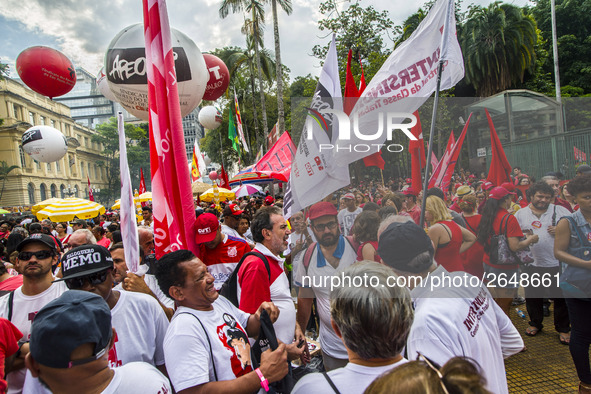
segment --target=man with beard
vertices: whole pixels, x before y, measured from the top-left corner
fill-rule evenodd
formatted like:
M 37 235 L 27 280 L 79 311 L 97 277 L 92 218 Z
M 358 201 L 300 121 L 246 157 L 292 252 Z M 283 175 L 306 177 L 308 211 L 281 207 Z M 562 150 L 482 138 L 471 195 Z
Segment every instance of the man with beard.
M 331 324 L 330 305 L 330 293 L 331 277 L 335 275 L 340 276 L 341 272 L 354 263 L 357 255 L 356 251 L 347 238 L 340 234 L 337 217 L 338 213 L 334 205 L 328 202 L 318 202 L 309 209 L 309 217 L 313 234 L 318 241 L 309 246 L 303 257 L 303 261 L 297 264 L 298 270 L 294 277 L 294 284 L 300 287 L 298 299 L 297 322 L 302 327 L 306 327 L 309 319 L 314 297 L 316 298 L 320 323 L 320 341 L 324 365 L 327 371 L 343 367 L 348 363 L 348 354 L 346 348 L 340 338 L 335 332 Z
M 560 263 L 554 256 L 554 239 L 557 223 L 563 217 L 569 215 L 569 211 L 563 207 L 551 203 L 555 195 L 553 187 L 543 180 L 534 184 L 527 190 L 531 203 L 526 207 L 519 210 L 515 215 L 523 232 L 539 235 L 539 242 L 530 246 L 535 262 L 529 267 L 525 268 L 525 272 L 528 274 L 531 284 L 535 284 L 534 277 L 538 277 L 542 280 L 547 277 L 552 278 L 560 272 Z M 555 288 L 550 288 L 538 285 L 538 286 L 525 286 L 526 308 L 530 318 L 529 326 L 524 333 L 529 336 L 534 336 L 542 329 L 544 316 L 543 301 L 544 296 L 554 299 L 554 327 L 559 334 L 560 342 L 567 345 L 570 340 L 570 322 L 565 300 Z M 545 294 L 551 289 L 554 294 Z
M 17 265 L 18 270 L 23 276 L 23 285 L 12 292 L 0 298 L 0 316 L 9 320 L 23 333 L 23 338 L 19 343 L 18 355 L 12 364 L 6 364 L 8 388 L 7 393 L 22 393 L 25 377 L 24 360 L 29 351 L 29 344 L 31 329 L 31 324 L 38 311 L 49 302 L 57 298 L 68 289 L 63 283 L 52 283 L 54 279 L 51 269 L 53 265 L 58 263 L 57 244 L 54 237 L 44 234 L 34 234 L 20 242 L 16 248 L 18 252 Z

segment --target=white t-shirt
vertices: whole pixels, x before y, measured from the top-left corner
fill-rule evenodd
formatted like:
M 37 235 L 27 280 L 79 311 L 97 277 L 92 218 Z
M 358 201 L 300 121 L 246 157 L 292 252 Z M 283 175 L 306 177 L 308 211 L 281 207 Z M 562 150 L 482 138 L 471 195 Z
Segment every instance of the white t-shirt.
M 341 232 L 342 235 L 346 236 L 351 235 L 351 231 L 356 217 L 362 212 L 362 208 L 358 207 L 357 209 L 352 212 L 350 212 L 347 208 L 343 209 L 339 212 L 337 217 Z
M 51 301 L 55 299 L 68 290 L 64 282 L 60 281 L 52 284 L 48 289 L 41 293 L 33 296 L 27 296 L 22 293 L 22 287 L 17 288 L 14 293 L 13 305 L 11 322 L 23 333 L 23 339 L 28 341 L 30 337 L 31 325 L 33 319 L 39 310 Z M 12 372 L 7 375 L 8 390 L 8 394 L 21 393 L 24 384 L 26 368 Z M 11 294 L 7 294 L 0 298 L 0 317 L 8 318 L 8 308 L 9 310 L 8 299 Z
M 244 239 L 237 231 L 224 224 L 222 224 L 221 227 L 221 232 L 226 235 L 235 237 L 240 239 Z
M 150 274 L 144 274 L 143 277 L 145 282 L 148 287 L 154 294 L 161 303 L 168 308 L 175 308 L 174 300 L 166 296 L 159 287 L 158 282 L 155 276 Z M 123 288 L 121 283 L 114 287 L 115 290 L 125 291 Z M 138 272 L 138 276 L 142 276 L 139 274 Z
M 535 244 L 530 246 L 534 259 L 533 266 L 542 267 L 557 267 L 560 263 L 554 256 L 554 236 L 548 233 L 547 228 L 552 225 L 552 218 L 556 212 L 554 224 L 555 226 L 561 218 L 570 214 L 566 208 L 552 204 L 550 204 L 547 210 L 538 218 L 532 211 L 529 205 L 517 211 L 515 215 L 522 230 L 530 230 L 539 237 L 539 241 Z
M 112 325 L 115 329 L 117 334 L 113 348 L 109 352 L 110 367 L 118 367 L 134 361 L 142 361 L 157 366 L 164 364 L 163 342 L 169 323 L 164 312 L 156 300 L 149 295 L 132 292 L 120 291 L 119 301 L 111 311 L 112 319 Z
M 409 361 L 404 357 L 399 361 L 390 365 L 375 367 L 370 367 L 352 363 L 348 363 L 345 367 L 336 369 L 327 373 L 333 383 L 341 393 L 354 394 L 361 394 L 379 376 Z M 330 386 L 325 377 L 319 373 L 313 373 L 304 376 L 298 381 L 291 394 L 305 393 L 333 393 L 334 391 Z
M 307 272 L 303 262 L 298 262 L 294 280 L 296 286 L 312 288 L 317 301 L 318 314 L 320 320 L 319 341 L 323 352 L 332 357 L 340 359 L 348 359 L 348 354 L 342 341 L 336 334 L 333 329 L 331 324 L 330 305 L 330 295 L 331 277 L 335 275 L 340 275 L 346 268 L 355 263 L 357 255 L 355 251 L 346 238 L 341 236 L 338 243 L 343 243 L 343 250 L 338 266 L 335 268 L 325 260 L 325 265 L 319 267 L 318 254 L 318 245 L 315 249 L 311 256 Z M 303 280 L 306 275 L 309 279 Z M 339 252 L 339 246 L 335 252 Z
M 152 394 L 161 394 L 172 393 L 169 380 L 157 369 L 153 366 L 149 364 L 141 362 L 132 362 L 118 368 L 114 369 L 115 374 L 108 386 L 103 390 L 101 394 L 119 394 L 123 393 Z
M 212 381 L 217 381 L 213 369 L 214 363 L 218 381 L 234 379 L 252 371 L 252 366 L 250 358 L 250 346 L 246 330 L 247 323 L 250 315 L 239 310 L 221 295 L 212 305 L 214 310 L 208 311 L 200 311 L 185 307 L 179 307 L 174 315 L 164 341 L 164 353 L 169 377 L 174 387 L 177 392 Z
M 465 272 L 447 272 L 441 265 L 425 280 L 426 286 L 414 288 L 410 293 L 415 303 L 415 315 L 407 342 L 407 355 L 409 359 L 416 359 L 418 351 L 440 365 L 444 365 L 452 357 L 461 356 L 474 359 L 480 366 L 487 383 L 487 389 L 495 394 L 508 393 L 505 368 L 503 359 L 517 353 L 523 349 L 524 343 L 519 333 L 510 320 L 494 300 L 485 286 L 470 287 L 436 286 L 432 276 L 451 278 L 445 280 L 454 283 L 453 278 L 457 276 L 473 277 Z M 431 292 L 432 282 L 434 286 Z

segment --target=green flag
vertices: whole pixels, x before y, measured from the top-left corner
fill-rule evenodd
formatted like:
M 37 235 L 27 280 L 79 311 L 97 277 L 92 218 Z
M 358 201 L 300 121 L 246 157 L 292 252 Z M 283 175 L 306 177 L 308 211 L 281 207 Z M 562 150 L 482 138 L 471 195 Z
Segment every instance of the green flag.
M 239 152 L 239 142 L 236 128 L 232 109 L 230 109 L 229 112 L 229 121 L 228 134 L 228 138 L 232 141 L 233 149 L 238 152 Z

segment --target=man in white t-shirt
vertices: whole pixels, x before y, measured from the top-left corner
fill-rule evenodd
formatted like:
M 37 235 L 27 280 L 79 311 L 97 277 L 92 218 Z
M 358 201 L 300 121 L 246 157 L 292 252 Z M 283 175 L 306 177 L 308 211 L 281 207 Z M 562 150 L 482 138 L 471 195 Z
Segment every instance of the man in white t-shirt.
M 277 318 L 279 312 L 276 306 L 269 302 L 262 303 L 254 314 L 247 314 L 238 309 L 225 298 L 219 295 L 214 286 L 214 278 L 208 271 L 206 265 L 191 252 L 186 250 L 178 250 L 170 253 L 160 258 L 156 275 L 162 291 L 176 301 L 178 308 L 172 320 L 164 342 L 164 352 L 170 378 L 176 392 L 198 392 L 202 391 L 213 392 L 253 393 L 261 388 L 268 389 L 268 384 L 282 379 L 288 371 L 286 345 L 280 344 L 275 351 L 269 350 L 262 353 L 259 368 L 253 370 L 248 336 L 255 338 L 259 335 L 261 311 L 266 310 L 273 323 Z
M 174 313 L 174 302 L 168 297 L 163 294 L 159 287 L 155 276 L 147 273 L 149 266 L 139 263 L 139 269 L 137 273 L 128 272 L 128 268 L 126 262 L 123 243 L 120 242 L 113 245 L 109 250 L 113 259 L 113 266 L 114 264 L 113 275 L 114 283 L 116 283 L 115 289 L 128 291 L 146 294 L 156 299 L 165 313 L 169 321 Z M 140 247 L 140 261 L 144 259 L 143 251 Z
M 493 299 L 486 287 L 478 278 L 461 271 L 450 273 L 433 261 L 434 249 L 431 241 L 423 229 L 411 221 L 401 223 L 397 222 L 391 224 L 380 234 L 378 252 L 383 262 L 392 268 L 410 289 L 415 308 L 415 315 L 407 343 L 407 357 L 415 360 L 419 352 L 440 365 L 444 365 L 449 359 L 458 356 L 471 358 L 477 362 L 487 383 L 486 389 L 496 394 L 508 393 L 508 389 L 504 363 L 504 359 L 525 349 L 523 340 L 510 320 Z
M 539 242 L 530 246 L 535 261 L 531 266 L 523 268 L 531 280 L 537 277 L 540 281 L 546 278 L 553 278 L 560 273 L 560 263 L 554 256 L 554 236 L 556 229 L 556 225 L 561 218 L 570 214 L 566 208 L 550 203 L 554 198 L 553 186 L 543 181 L 533 184 L 528 190 L 530 205 L 517 211 L 515 215 L 523 232 L 539 235 Z M 544 312 L 544 297 L 554 299 L 554 326 L 559 335 L 560 341 L 565 344 L 570 343 L 570 321 L 566 303 L 559 288 L 541 286 L 525 286 L 526 309 L 530 318 L 529 326 L 524 333 L 529 336 L 534 336 L 543 328 Z
M 294 284 L 299 287 L 297 317 L 298 324 L 302 327 L 306 327 L 310 316 L 314 298 L 316 298 L 318 314 L 320 322 L 320 342 L 324 365 L 328 371 L 345 366 L 349 360 L 347 350 L 331 325 L 330 302 L 330 295 L 331 277 L 340 275 L 346 268 L 355 263 L 357 255 L 356 251 L 350 243 L 348 239 L 340 234 L 337 219 L 337 210 L 331 202 L 320 202 L 313 205 L 308 212 L 312 230 L 317 242 L 309 246 L 308 250 L 300 255 L 302 259 L 296 263 L 297 269 L 294 278 Z M 310 256 L 309 260 L 305 261 L 308 254 Z
M 355 194 L 351 193 L 346 193 L 342 198 L 344 201 L 346 207 L 339 212 L 338 213 L 338 221 L 342 235 L 347 236 L 351 234 L 352 228 L 356 217 L 362 212 L 362 208 L 356 206 Z
M 31 335 L 31 324 L 38 311 L 49 302 L 55 299 L 68 289 L 61 283 L 51 283 L 54 279 L 51 269 L 53 264 L 57 264 L 58 258 L 55 238 L 48 235 L 39 233 L 24 239 L 17 247 L 18 252 L 17 265 L 18 270 L 23 276 L 23 285 L 11 293 L 0 298 L 0 316 L 9 320 L 23 333 L 23 339 L 19 342 L 20 352 L 12 364 L 6 365 L 8 388 L 8 393 L 21 393 L 24 384 L 25 376 L 24 360 L 29 350 L 29 342 Z
M 350 361 L 346 366 L 330 371 L 324 376 L 319 373 L 308 374 L 298 381 L 291 393 L 330 393 L 336 391 L 331 388 L 329 380 L 340 393 L 361 394 L 377 377 L 407 361 L 401 354 L 404 348 L 413 319 L 413 309 L 408 288 L 398 286 L 395 281 L 389 283 L 389 278 L 395 278 L 394 272 L 390 268 L 375 262 L 361 262 L 348 267 L 342 273 L 342 282 L 331 291 L 331 304 L 332 326 L 345 345 Z
M 87 291 L 100 295 L 104 299 L 111 310 L 112 324 L 116 331 L 114 345 L 109 352 L 109 362 L 112 367 L 118 367 L 134 361 L 143 361 L 155 366 L 166 375 L 163 347 L 163 341 L 169 322 L 156 299 L 145 294 L 125 291 L 113 290 L 113 260 L 107 249 L 99 245 L 83 245 L 64 254 L 62 258 L 62 265 L 63 279 L 69 289 Z
M 116 330 L 111 327 L 111 314 L 108 306 L 102 298 L 92 293 L 79 291 L 67 291 L 63 295 L 49 303 L 40 310 L 32 325 L 31 349 L 26 359 L 26 364 L 32 375 L 55 393 L 131 393 L 154 394 L 171 393 L 169 380 L 159 371 L 151 365 L 141 362 L 134 362 L 113 370 L 109 368 L 108 353 L 116 336 Z
M 221 232 L 227 235 L 242 239 L 244 239 L 237 231 L 243 212 L 237 204 L 230 204 L 222 210 L 223 223 L 221 226 Z
M 153 219 L 152 208 L 147 206 L 143 207 L 142 208 L 142 215 L 143 219 L 140 223 L 140 225 L 150 227 L 153 231 L 154 227 L 154 223 Z

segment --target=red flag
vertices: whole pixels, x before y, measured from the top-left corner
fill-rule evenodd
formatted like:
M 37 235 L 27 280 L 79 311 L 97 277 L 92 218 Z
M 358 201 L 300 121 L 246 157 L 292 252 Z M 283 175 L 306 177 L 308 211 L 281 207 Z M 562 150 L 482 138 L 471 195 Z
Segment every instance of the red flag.
M 91 184 L 88 176 L 87 175 L 88 186 L 88 190 L 89 200 L 94 202 L 95 201 L 94 199 L 93 192 L 91 188 Z
M 165 0 L 143 0 L 144 32 L 146 53 L 145 66 L 148 82 L 150 145 L 154 227 L 156 258 L 160 258 L 165 254 L 175 250 L 184 249 L 191 250 L 194 254 L 199 255 L 199 249 L 195 241 L 195 213 L 185 146 L 171 34 Z
M 447 163 L 451 154 L 455 141 L 453 130 L 452 130 L 443 156 L 436 167 L 434 169 L 430 178 L 429 184 L 429 188 L 435 187 L 437 179 L 438 179 L 441 172 L 441 169 L 444 163 Z M 441 173 L 441 177 L 444 175 Z
M 227 173 L 226 172 L 223 165 L 222 164 L 221 169 L 219 176 L 219 187 L 224 187 L 222 188 L 230 189 L 230 186 Z
M 360 97 L 366 87 L 366 83 L 364 75 L 363 65 L 361 61 L 359 61 L 361 69 L 361 77 L 359 87 L 359 95 Z
M 447 190 L 449 187 L 452 175 L 453 175 L 455 168 L 467 131 L 470 120 L 472 114 L 471 113 L 464 126 L 463 130 L 460 136 L 454 145 L 451 153 L 446 163 L 443 164 L 441 171 L 439 175 L 440 180 L 436 186 L 443 190 Z
M 348 54 L 348 58 L 346 71 L 345 94 L 344 93 L 343 109 L 346 114 L 349 115 L 354 107 L 360 94 L 351 71 L 352 50 L 350 49 Z
M 417 139 L 416 141 L 412 140 L 409 141 L 409 151 L 411 155 L 411 188 L 417 192 L 422 191 L 422 170 L 426 165 L 426 161 L 423 134 L 418 110 L 413 113 L 417 119 L 417 124 L 411 128 L 411 132 Z
M 495 129 L 489 113 L 487 109 L 485 109 L 489 125 L 491 140 L 492 157 L 491 164 L 487 178 L 488 181 L 492 182 L 495 186 L 499 186 L 505 182 L 512 182 L 510 175 L 512 170 L 512 169 L 507 159 L 501 143 Z
M 438 168 L 437 167 L 438 165 L 438 161 L 436 156 L 434 152 L 432 152 L 431 157 L 431 165 L 432 169 Z
M 268 175 L 273 178 L 283 182 L 287 182 L 290 176 L 292 159 L 295 154 L 296 150 L 295 146 L 288 132 L 284 132 L 279 139 L 257 163 L 252 167 L 252 172 Z
M 574 152 L 574 156 L 576 161 L 579 162 L 586 162 L 587 158 L 587 156 L 585 152 L 581 150 L 580 150 L 573 146 Z
M 366 167 L 375 166 L 383 170 L 385 166 L 385 162 L 383 158 L 382 159 L 381 151 L 379 151 L 369 156 L 364 157 L 363 160 L 364 164 Z
M 139 194 L 142 194 L 147 192 L 146 186 L 145 185 L 145 181 L 144 177 L 143 170 L 144 169 L 140 168 L 140 179 L 139 190 Z
M 279 139 L 279 133 L 277 129 L 277 122 L 269 133 L 267 137 L 267 148 L 270 149 Z

